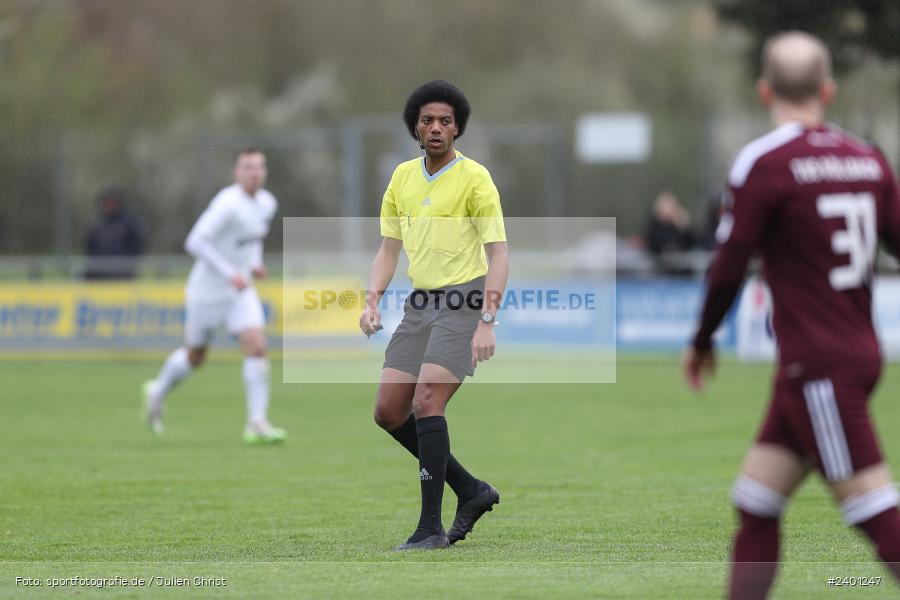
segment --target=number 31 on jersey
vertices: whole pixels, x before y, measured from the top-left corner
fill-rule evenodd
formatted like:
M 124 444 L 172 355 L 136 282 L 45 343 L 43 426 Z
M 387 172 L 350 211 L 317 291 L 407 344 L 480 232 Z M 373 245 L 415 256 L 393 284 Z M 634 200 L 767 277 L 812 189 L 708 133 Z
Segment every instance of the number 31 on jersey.
M 834 289 L 839 291 L 857 288 L 870 281 L 873 271 L 877 245 L 876 215 L 875 202 L 872 193 L 841 193 L 820 195 L 816 201 L 817 213 L 824 218 L 834 218 L 841 217 L 845 220 L 846 228 L 835 231 L 831 238 L 832 251 L 839 255 L 849 255 L 849 264 L 833 268 L 829 273 L 829 282 Z

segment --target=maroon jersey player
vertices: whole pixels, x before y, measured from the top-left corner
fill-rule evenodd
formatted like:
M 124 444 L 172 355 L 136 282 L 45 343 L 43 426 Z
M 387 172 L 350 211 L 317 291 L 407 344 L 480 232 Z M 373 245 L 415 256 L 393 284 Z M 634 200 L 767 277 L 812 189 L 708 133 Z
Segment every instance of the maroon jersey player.
M 819 40 L 805 33 L 793 32 L 773 36 L 763 50 L 763 75 L 757 89 L 777 128 L 746 145 L 737 153 L 729 175 L 730 200 L 716 236 L 720 244 L 708 276 L 708 289 L 698 330 L 684 358 L 684 369 L 690 385 L 698 390 L 716 363 L 711 337 L 735 298 L 752 254 L 758 251 L 773 298 L 773 323 L 780 352 L 770 408 L 731 493 L 741 520 L 735 540 L 729 593 L 732 598 L 765 598 L 774 578 L 778 557 L 780 519 L 788 499 L 811 469 L 819 470 L 840 504 L 845 522 L 864 531 L 895 575 L 900 576 L 900 518 L 897 489 L 883 460 L 866 405 L 881 371 L 881 357 L 871 317 L 871 289 L 874 259 L 880 237 L 895 254 L 900 248 L 900 195 L 887 161 L 874 147 L 824 122 L 824 110 L 835 94 L 828 51 Z

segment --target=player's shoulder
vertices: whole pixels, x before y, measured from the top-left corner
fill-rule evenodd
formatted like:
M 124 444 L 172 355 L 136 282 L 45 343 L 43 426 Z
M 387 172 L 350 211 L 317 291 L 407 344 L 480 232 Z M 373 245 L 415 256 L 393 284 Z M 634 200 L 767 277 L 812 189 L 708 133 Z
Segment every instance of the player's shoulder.
M 805 130 L 802 124 L 794 122 L 784 124 L 744 145 L 736 154 L 730 169 L 728 178 L 730 186 L 737 187 L 742 187 L 755 167 L 773 156 L 776 151 L 801 138 Z
M 477 179 L 490 180 L 491 178 L 489 171 L 485 166 L 473 159 L 459 153 L 457 159 L 459 162 L 459 173 L 466 177 Z
M 239 200 L 241 196 L 241 190 L 239 185 L 235 183 L 224 187 L 213 197 L 213 202 L 218 202 L 223 203 L 227 202 L 231 203 Z
M 834 140 L 834 144 L 841 144 L 845 149 L 858 154 L 875 156 L 881 154 L 877 147 L 870 142 L 848 131 L 833 123 L 826 123 L 821 132 L 814 132 L 820 136 L 823 136 L 823 140 L 819 142 L 815 141 L 819 138 L 809 140 L 815 145 L 820 145 L 827 146 L 829 138 Z
M 227 210 L 233 208 L 240 198 L 239 187 L 237 184 L 232 184 L 221 189 L 217 192 L 210 202 L 209 209 L 220 210 Z
M 422 170 L 422 158 L 418 157 L 400 163 L 394 170 L 392 177 L 392 181 L 399 178 L 412 176 Z
M 421 165 L 422 157 L 412 159 L 402 162 L 396 166 L 390 178 L 388 185 L 388 189 L 392 189 L 396 190 L 416 183 L 416 178 L 423 168 Z
M 824 128 L 824 134 L 832 136 L 841 146 L 842 154 L 847 155 L 847 154 L 861 157 L 877 162 L 881 170 L 885 172 L 892 172 L 891 167 L 889 162 L 880 148 L 874 143 L 858 136 L 832 123 L 827 123 Z
M 277 208 L 278 204 L 276 197 L 267 189 L 260 189 L 257 193 L 257 199 L 267 207 L 273 209 Z

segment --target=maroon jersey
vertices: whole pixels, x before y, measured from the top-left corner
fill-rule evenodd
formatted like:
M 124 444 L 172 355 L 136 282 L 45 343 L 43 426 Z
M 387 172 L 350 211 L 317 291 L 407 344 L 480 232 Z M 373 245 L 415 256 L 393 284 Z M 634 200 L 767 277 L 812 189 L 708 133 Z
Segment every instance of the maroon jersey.
M 810 129 L 796 123 L 787 123 L 748 144 L 737 154 L 729 175 L 730 200 L 716 236 L 720 244 L 708 275 L 708 291 L 694 346 L 700 350 L 711 347 L 711 337 L 739 290 L 749 259 L 755 250 L 762 255 L 764 275 L 771 289 L 773 300 L 773 323 L 779 346 L 779 358 L 781 365 L 879 365 L 880 353 L 872 321 L 871 292 L 873 266 L 880 237 L 895 254 L 900 247 L 900 194 L 887 162 L 875 148 L 831 125 Z

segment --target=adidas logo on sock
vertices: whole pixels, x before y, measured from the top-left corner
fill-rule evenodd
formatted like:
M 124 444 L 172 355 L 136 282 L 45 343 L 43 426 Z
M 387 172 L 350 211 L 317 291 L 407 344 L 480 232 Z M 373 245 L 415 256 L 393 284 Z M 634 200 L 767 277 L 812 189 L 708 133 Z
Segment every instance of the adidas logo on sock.
M 424 468 L 422 468 L 419 474 L 420 476 L 420 480 L 432 480 L 433 478 L 431 474 Z

